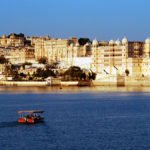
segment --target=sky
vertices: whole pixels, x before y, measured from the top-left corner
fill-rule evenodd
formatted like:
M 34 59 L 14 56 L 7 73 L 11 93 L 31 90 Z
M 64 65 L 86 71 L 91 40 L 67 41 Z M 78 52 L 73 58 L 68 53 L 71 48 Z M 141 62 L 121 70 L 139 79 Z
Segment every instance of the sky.
M 0 0 L 0 37 L 2 34 L 19 33 L 23 33 L 27 36 L 43 36 L 48 35 L 52 37 L 59 38 L 68 38 L 74 36 L 78 38 L 84 37 L 88 37 L 92 40 L 95 38 L 101 40 L 121 39 L 126 36 L 130 40 L 144 40 L 148 37 L 150 37 L 150 0 Z

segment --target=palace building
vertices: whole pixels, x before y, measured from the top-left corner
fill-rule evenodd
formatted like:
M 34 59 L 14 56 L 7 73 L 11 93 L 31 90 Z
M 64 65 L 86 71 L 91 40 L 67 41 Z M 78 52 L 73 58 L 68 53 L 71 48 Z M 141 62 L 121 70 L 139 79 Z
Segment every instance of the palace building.
M 11 46 L 24 46 L 24 43 L 25 41 L 24 37 L 18 35 L 12 34 L 10 34 L 9 37 L 5 35 L 3 35 L 0 39 L 0 46 L 6 47 Z
M 111 40 L 108 42 L 98 42 L 97 40 L 93 40 L 92 46 L 93 58 L 92 69 L 99 74 L 104 75 L 124 75 L 127 70 L 128 70 L 130 76 L 150 76 L 150 70 L 149 72 L 150 66 L 149 68 L 150 60 L 150 39 L 146 39 L 146 41 L 144 42 L 140 42 L 136 41 L 132 42 L 128 41 L 127 38 L 125 38 L 121 41 L 119 40 L 115 41 Z
M 144 77 L 145 76 L 150 76 L 150 38 L 147 38 L 144 42 L 138 41 L 128 41 L 127 37 L 120 40 L 100 41 L 100 42 L 94 39 L 92 43 L 90 41 L 84 45 L 80 45 L 77 38 L 73 37 L 68 39 L 60 39 L 52 38 L 48 36 L 44 37 L 30 37 L 26 38 L 23 34 L 10 34 L 9 36 L 3 35 L 0 39 L 0 55 L 4 56 L 13 64 L 28 62 L 37 62 L 41 58 L 47 58 L 48 63 L 59 63 L 62 68 L 67 68 L 71 66 L 79 66 L 82 68 L 90 69 L 91 70 L 102 76 L 111 76 L 123 75 L 123 76 L 127 75 L 133 77 L 140 76 Z
M 35 62 L 34 51 L 34 49 L 29 47 L 11 47 L 3 48 L 5 47 L 0 47 L 0 55 L 2 55 L 7 59 L 8 59 L 10 63 L 15 64 L 23 63 L 28 62 Z
M 47 58 L 49 63 L 56 62 L 64 62 L 66 66 L 67 67 L 68 67 L 74 64 L 74 59 L 80 56 L 85 56 L 86 54 L 86 48 L 84 47 L 80 47 L 80 45 L 76 42 L 74 42 L 75 39 L 71 40 L 73 39 L 66 40 L 68 39 L 48 39 L 40 38 L 35 41 L 35 57 L 37 61 L 39 59 L 45 57 Z

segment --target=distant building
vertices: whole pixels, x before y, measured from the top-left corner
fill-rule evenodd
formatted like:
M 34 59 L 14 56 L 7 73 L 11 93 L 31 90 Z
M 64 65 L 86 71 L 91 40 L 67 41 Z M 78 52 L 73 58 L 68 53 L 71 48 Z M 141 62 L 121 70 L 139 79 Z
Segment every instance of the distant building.
M 119 74 L 125 71 L 127 64 L 127 60 L 126 58 L 128 57 L 127 48 L 127 39 L 123 39 L 122 44 L 120 40 L 115 41 L 111 40 L 107 45 L 99 45 L 98 41 L 94 40 L 92 44 L 93 60 L 92 68 L 93 70 L 94 71 L 101 74 L 115 74 L 119 73 Z
M 19 46 L 24 46 L 25 38 L 20 36 L 16 36 L 15 34 L 11 34 L 8 38 L 6 35 L 3 35 L 0 39 L 0 46 L 6 47 L 11 46 L 16 46 L 14 47 Z
M 0 47 L 0 54 L 4 56 L 5 58 L 9 60 L 10 63 L 15 64 L 23 63 L 28 62 L 35 62 L 34 49 L 33 49 L 26 47 L 10 47 L 4 48 L 6 47 Z
M 41 39 L 37 39 L 35 43 L 35 57 L 37 61 L 39 59 L 45 57 L 47 58 L 49 63 L 62 61 L 66 63 L 66 66 L 71 65 L 74 58 L 78 56 L 77 55 L 78 46 L 74 46 L 74 45 L 70 40 L 60 39 L 54 39 L 46 40 L 42 38 Z
M 30 47 L 25 47 L 25 61 L 28 62 L 35 63 L 36 62 L 35 59 L 35 55 L 34 48 Z

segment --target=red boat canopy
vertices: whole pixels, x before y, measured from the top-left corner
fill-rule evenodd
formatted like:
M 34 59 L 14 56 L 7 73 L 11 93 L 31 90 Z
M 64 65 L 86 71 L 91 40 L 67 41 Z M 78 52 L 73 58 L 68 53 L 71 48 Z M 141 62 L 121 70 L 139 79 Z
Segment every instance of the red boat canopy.
M 37 113 L 43 113 L 45 111 L 41 110 L 26 110 L 22 111 L 19 111 L 16 113 L 21 114 L 26 113 L 30 114 Z

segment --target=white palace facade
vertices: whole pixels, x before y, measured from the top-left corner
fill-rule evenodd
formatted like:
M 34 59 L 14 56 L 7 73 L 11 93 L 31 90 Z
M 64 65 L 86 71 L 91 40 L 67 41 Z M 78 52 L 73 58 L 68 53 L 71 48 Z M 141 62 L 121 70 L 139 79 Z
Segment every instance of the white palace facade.
M 108 42 L 99 42 L 95 39 L 92 43 L 88 43 L 83 46 L 79 45 L 80 44 L 71 40 L 65 39 L 50 39 L 38 38 L 35 42 L 35 59 L 38 60 L 38 59 L 43 57 L 47 57 L 49 63 L 54 62 L 63 62 L 64 66 L 67 68 L 73 65 L 77 65 L 84 68 L 89 69 L 97 73 L 97 74 L 102 76 L 111 75 L 117 76 L 118 75 L 126 75 L 127 71 L 129 76 L 150 76 L 150 40 L 149 38 L 144 41 L 146 42 L 134 41 L 128 41 L 127 38 L 123 38 L 120 42 L 120 40 L 113 41 L 115 40 L 111 40 Z
M 87 67 L 88 65 L 88 69 L 90 69 L 90 65 L 92 64 L 87 64 L 88 62 L 91 63 L 91 55 L 91 46 L 87 44 L 83 46 L 80 46 L 79 43 L 71 39 L 50 39 L 40 38 L 35 41 L 35 58 L 38 62 L 38 59 L 46 57 L 48 59 L 48 63 L 58 62 L 63 64 L 64 67 L 67 68 L 74 65 L 78 65 L 80 62 L 80 65 L 85 66 L 83 63 L 84 61 Z M 87 58 L 89 56 L 90 57 L 89 59 Z
M 125 75 L 125 71 L 126 73 L 128 70 L 128 75 L 131 76 L 150 76 L 150 39 L 146 39 L 145 42 L 135 42 L 137 41 L 131 42 L 126 39 L 128 38 L 124 38 L 121 42 L 120 40 L 114 41 L 112 40 L 108 42 L 99 42 L 96 40 L 93 41 L 92 46 L 92 51 L 93 53 L 92 58 L 93 56 L 92 70 L 101 75 Z

